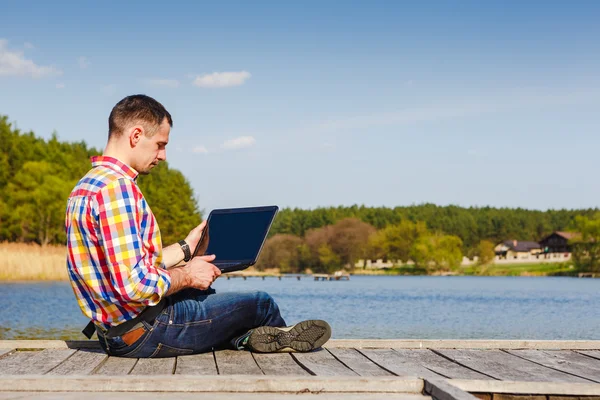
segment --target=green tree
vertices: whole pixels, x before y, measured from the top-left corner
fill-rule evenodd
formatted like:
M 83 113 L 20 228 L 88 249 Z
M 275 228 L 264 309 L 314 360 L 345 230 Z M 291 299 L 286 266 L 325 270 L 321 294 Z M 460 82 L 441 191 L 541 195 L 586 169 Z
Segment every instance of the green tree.
M 270 268 L 279 268 L 281 273 L 297 273 L 302 271 L 302 263 L 303 241 L 300 237 L 287 234 L 279 234 L 267 239 L 267 240 L 261 252 L 257 265 L 258 270 L 262 270 Z
M 462 240 L 456 236 L 450 235 L 428 235 L 419 237 L 411 250 L 411 258 L 415 263 L 419 267 L 425 268 L 428 273 L 443 271 L 450 271 L 460 266 L 463 257 L 462 250 Z
M 342 261 L 340 257 L 326 244 L 322 244 L 318 249 L 318 256 L 320 264 L 322 267 L 322 272 L 332 273 L 340 269 L 342 265 Z
M 423 222 L 419 222 L 415 223 L 404 219 L 400 224 L 388 226 L 378 231 L 370 240 L 370 253 L 372 257 L 376 259 L 380 258 L 394 261 L 399 260 L 405 264 L 410 258 L 410 252 L 416 240 L 421 236 L 428 234 L 427 228 Z
M 583 272 L 600 272 L 600 212 L 591 218 L 580 216 L 576 217 L 573 226 L 574 230 L 582 235 L 571 240 L 573 248 L 573 262 L 578 269 Z
M 14 214 L 20 221 L 20 239 L 24 241 L 33 240 L 42 245 L 57 241 L 65 241 L 63 224 L 64 220 L 65 207 L 69 193 L 75 182 L 66 182 L 56 175 L 56 167 L 45 161 L 31 161 L 24 164 L 22 168 L 8 186 L 12 194 L 11 198 Z
M 494 261 L 495 255 L 495 247 L 493 243 L 487 240 L 481 240 L 477 248 L 476 254 L 478 258 L 478 264 L 483 265 L 489 264 Z

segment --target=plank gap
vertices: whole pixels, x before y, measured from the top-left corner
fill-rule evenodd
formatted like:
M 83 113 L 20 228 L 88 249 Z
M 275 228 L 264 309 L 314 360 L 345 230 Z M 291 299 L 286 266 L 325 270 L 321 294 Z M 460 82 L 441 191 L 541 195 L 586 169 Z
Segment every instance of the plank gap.
M 213 346 L 212 351 L 213 359 L 214 361 L 217 373 L 217 375 L 219 375 L 221 374 L 219 368 L 215 351 Z
M 576 353 L 580 354 L 585 356 L 596 360 L 600 360 L 600 352 L 596 353 L 591 353 L 591 351 L 587 351 L 575 350 Z
M 520 356 L 520 355 L 509 352 L 505 349 L 500 349 L 500 351 L 504 352 L 511 355 L 522 359 L 546 368 L 548 368 L 559 372 L 577 377 L 591 382 L 598 383 L 598 382 L 588 378 L 566 371 L 558 369 L 548 365 L 542 364 L 536 361 Z
M 93 375 L 97 373 L 97 371 L 101 369 L 108 360 L 111 357 L 107 354 L 105 355 L 107 355 L 105 359 L 96 366 L 90 373 L 90 375 Z
M 132 366 L 130 370 L 128 371 L 126 375 L 130 375 L 132 371 L 133 371 L 135 367 L 138 363 L 139 362 L 139 358 L 136 358 L 135 361 Z
M 435 349 L 429 349 L 429 350 L 442 357 L 450 361 L 470 370 L 479 373 L 488 377 L 494 380 L 501 380 L 491 375 L 487 374 L 483 371 L 480 371 L 460 362 L 449 357 L 440 352 Z
M 304 365 L 295 357 L 293 353 L 290 353 L 291 358 L 295 361 L 294 362 L 311 375 L 314 376 L 316 376 L 316 374 L 314 373 L 308 368 Z
M 329 349 L 325 348 L 324 350 L 328 352 L 332 356 L 339 362 L 347 368 L 354 372 L 358 375 L 361 376 L 360 374 L 333 354 Z
M 379 367 L 388 372 L 394 376 L 400 376 L 382 365 L 376 362 L 372 359 L 367 356 L 367 355 L 360 351 L 360 349 L 357 349 L 355 350 Z M 390 350 L 392 350 L 391 348 Z
M 262 369 L 260 365 L 256 359 L 256 358 L 253 352 L 250 352 L 250 353 L 252 357 L 252 358 L 256 364 L 263 375 L 266 375 L 265 371 Z
M 53 367 L 49 370 L 43 373 L 44 375 L 49 373 L 51 372 L 67 361 L 76 354 L 77 354 L 79 350 L 77 350 L 71 354 L 61 362 Z

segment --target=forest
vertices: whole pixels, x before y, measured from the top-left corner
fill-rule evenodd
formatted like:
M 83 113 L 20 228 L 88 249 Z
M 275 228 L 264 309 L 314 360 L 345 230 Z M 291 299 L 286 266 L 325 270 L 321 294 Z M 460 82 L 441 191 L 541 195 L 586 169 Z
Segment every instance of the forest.
M 464 255 L 487 260 L 493 257 L 493 245 L 509 239 L 538 241 L 555 230 L 582 230 L 587 241 L 579 243 L 576 260 L 590 270 L 596 267 L 600 254 L 585 247 L 596 240 L 600 243 L 597 209 L 561 210 L 530 210 L 518 208 L 439 206 L 431 203 L 396 207 L 369 207 L 362 205 L 317 208 L 310 210 L 284 207 L 278 214 L 260 258 L 258 269 L 279 268 L 283 273 L 308 270 L 329 272 L 342 268 L 352 268 L 358 259 L 410 260 L 430 273 L 457 268 Z M 6 116 L 0 116 L 0 242 L 36 243 L 43 246 L 65 244 L 64 213 L 68 195 L 77 182 L 90 168 L 90 157 L 102 153 L 83 142 L 68 143 L 60 141 L 56 133 L 47 141 L 31 132 L 23 132 L 13 127 Z M 158 221 L 165 246 L 183 238 L 202 218 L 201 208 L 189 183 L 182 173 L 169 167 L 168 163 L 161 163 L 150 175 L 138 177 L 138 183 Z

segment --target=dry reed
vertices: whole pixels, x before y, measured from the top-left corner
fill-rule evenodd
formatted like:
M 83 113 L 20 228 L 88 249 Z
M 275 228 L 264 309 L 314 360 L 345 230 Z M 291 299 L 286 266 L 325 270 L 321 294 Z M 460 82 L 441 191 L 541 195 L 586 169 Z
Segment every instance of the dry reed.
M 0 244 L 0 281 L 57 281 L 68 280 L 66 262 L 66 246 L 40 246 L 35 244 L 13 243 L 4 242 Z

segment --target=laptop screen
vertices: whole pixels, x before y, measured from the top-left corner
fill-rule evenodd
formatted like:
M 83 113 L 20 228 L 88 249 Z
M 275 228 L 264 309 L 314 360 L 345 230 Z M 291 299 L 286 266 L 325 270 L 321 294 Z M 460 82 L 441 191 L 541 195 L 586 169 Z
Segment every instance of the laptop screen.
M 241 261 L 250 262 L 255 261 L 262 246 L 275 215 L 278 207 L 262 207 L 255 208 L 220 210 L 215 210 L 210 214 L 208 222 L 208 247 L 202 254 L 215 254 L 216 258 L 213 263 L 226 262 L 237 262 Z M 206 231 L 201 243 L 201 247 L 206 247 Z

